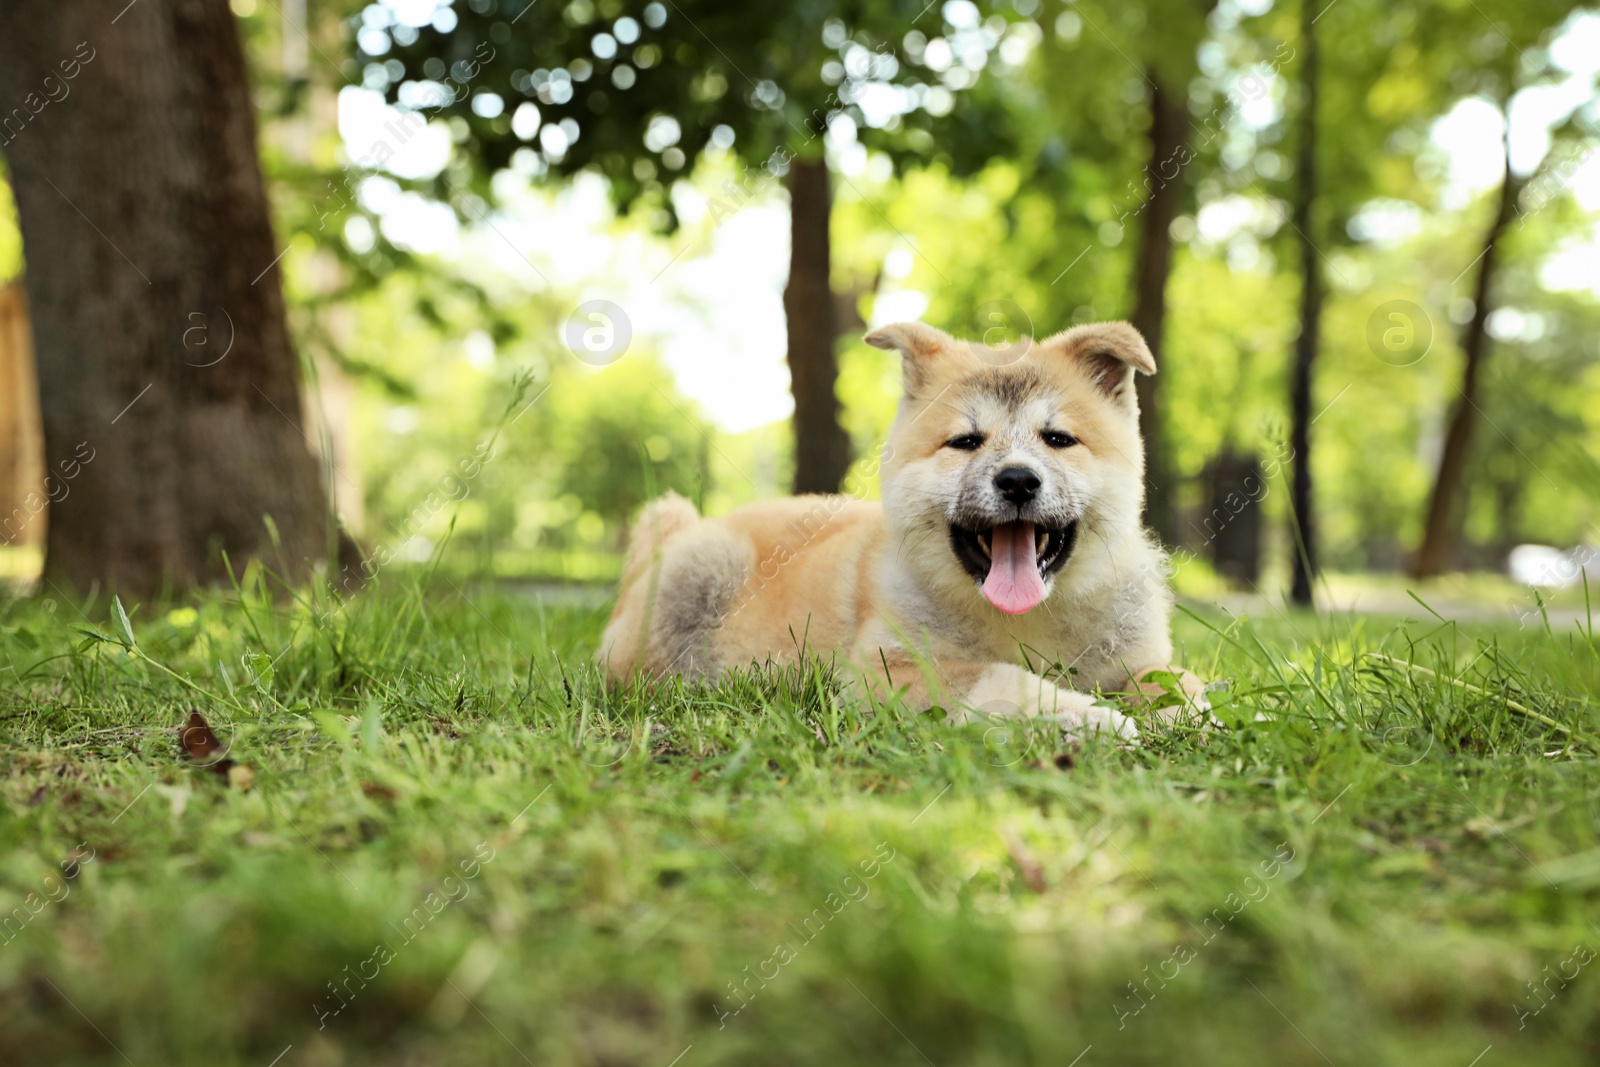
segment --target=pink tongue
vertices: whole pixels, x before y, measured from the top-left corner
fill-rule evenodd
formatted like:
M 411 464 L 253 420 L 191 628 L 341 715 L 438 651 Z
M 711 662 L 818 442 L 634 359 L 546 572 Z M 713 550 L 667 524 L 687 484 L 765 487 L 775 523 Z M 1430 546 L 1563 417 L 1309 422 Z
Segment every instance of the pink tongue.
M 1034 524 L 1024 522 L 1014 522 L 994 527 L 991 536 L 991 567 L 982 587 L 983 594 L 996 608 L 1008 614 L 1017 615 L 1030 611 L 1044 600 L 1046 589 L 1037 565 Z

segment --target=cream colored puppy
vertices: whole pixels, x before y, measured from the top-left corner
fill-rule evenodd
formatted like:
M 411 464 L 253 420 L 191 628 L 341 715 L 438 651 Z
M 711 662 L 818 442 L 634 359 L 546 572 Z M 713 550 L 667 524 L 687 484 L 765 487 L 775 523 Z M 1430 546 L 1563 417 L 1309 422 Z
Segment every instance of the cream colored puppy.
M 883 694 L 903 688 L 907 701 L 946 708 L 957 721 L 979 714 L 1053 716 L 1069 731 L 1101 729 L 1132 737 L 1137 731 L 1126 715 L 1096 702 L 1095 689 L 1140 694 L 1143 675 L 1167 667 L 1172 651 L 1164 555 L 1141 525 L 1144 462 L 1132 376 L 1157 369 L 1138 331 L 1123 322 L 1080 326 L 1036 344 L 1027 338 L 1009 350 L 962 342 L 921 323 L 903 323 L 870 333 L 867 342 L 902 355 L 904 392 L 881 465 L 882 503 L 815 495 L 747 506 L 718 519 L 702 519 L 687 501 L 672 494 L 647 506 L 633 534 L 614 611 L 597 656 L 616 680 L 640 673 L 712 680 L 728 666 L 796 660 L 802 650 L 846 658 L 857 681 Z M 1184 690 L 1202 700 L 1199 681 L 1184 674 Z

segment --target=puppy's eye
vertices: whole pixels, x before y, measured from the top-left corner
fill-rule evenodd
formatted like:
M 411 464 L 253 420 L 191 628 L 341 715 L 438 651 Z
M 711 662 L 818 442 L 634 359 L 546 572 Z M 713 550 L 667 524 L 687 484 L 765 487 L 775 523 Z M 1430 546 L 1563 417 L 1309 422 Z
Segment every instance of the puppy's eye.
M 963 451 L 977 451 L 983 444 L 985 439 L 982 435 L 974 433 L 957 436 L 945 442 L 945 447 L 952 448 Z
M 1053 449 L 1064 449 L 1079 443 L 1078 439 L 1068 433 L 1060 431 L 1048 430 L 1041 433 L 1041 437 L 1045 444 Z

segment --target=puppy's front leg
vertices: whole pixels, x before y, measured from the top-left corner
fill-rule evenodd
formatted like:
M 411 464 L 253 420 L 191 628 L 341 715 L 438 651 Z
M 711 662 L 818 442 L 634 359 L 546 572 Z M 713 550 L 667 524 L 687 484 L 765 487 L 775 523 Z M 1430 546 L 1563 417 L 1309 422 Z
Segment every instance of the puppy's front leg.
M 871 686 L 882 696 L 887 696 L 885 682 L 894 690 L 905 688 L 907 701 L 927 707 L 942 706 L 949 710 L 949 722 L 956 724 L 1005 718 L 1049 718 L 1059 722 L 1065 733 L 1082 734 L 1104 731 L 1129 739 L 1139 734 L 1132 720 L 1113 709 L 1096 705 L 1094 697 L 1057 685 L 1014 664 L 941 659 L 930 662 L 913 658 L 902 651 L 883 652 L 876 672 L 863 670 Z

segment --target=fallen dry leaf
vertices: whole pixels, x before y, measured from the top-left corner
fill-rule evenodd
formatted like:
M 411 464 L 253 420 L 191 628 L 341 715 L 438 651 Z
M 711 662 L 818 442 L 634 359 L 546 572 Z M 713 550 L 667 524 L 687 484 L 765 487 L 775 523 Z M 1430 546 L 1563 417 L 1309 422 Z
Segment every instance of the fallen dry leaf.
M 253 770 L 246 765 L 240 764 L 226 756 L 226 749 L 197 710 L 192 710 L 188 722 L 180 729 L 179 742 L 185 758 L 194 765 L 209 770 L 233 787 L 241 791 L 248 790 L 253 783 Z
M 193 762 L 209 765 L 224 754 L 224 748 L 204 718 L 197 710 L 192 710 L 186 725 L 180 729 L 180 744 L 185 755 Z

